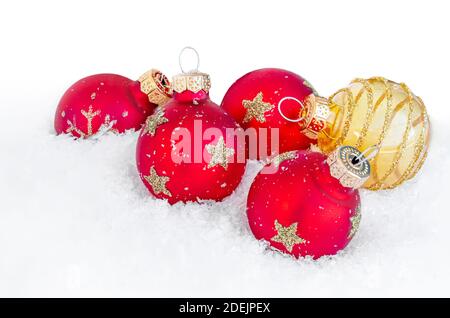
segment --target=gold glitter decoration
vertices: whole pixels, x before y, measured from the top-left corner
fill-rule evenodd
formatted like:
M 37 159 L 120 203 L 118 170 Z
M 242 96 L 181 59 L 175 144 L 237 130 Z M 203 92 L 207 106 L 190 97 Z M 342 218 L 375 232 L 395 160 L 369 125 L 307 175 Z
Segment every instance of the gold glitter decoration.
M 159 176 L 156 172 L 155 168 L 152 166 L 150 169 L 150 175 L 146 176 L 144 176 L 145 180 L 149 183 L 153 190 L 155 194 L 163 193 L 164 194 L 170 197 L 172 197 L 172 195 L 170 191 L 166 188 L 166 184 L 170 179 L 169 177 L 165 176 Z
M 246 109 L 246 113 L 243 122 L 249 122 L 252 118 L 259 122 L 264 123 L 266 120 L 264 113 L 273 109 L 275 106 L 269 103 L 263 102 L 263 93 L 259 92 L 253 100 L 243 100 L 242 103 L 243 107 Z
M 102 126 L 99 130 L 105 129 L 105 133 L 106 131 L 110 131 L 116 134 L 119 134 L 119 131 L 117 129 L 113 128 L 113 126 L 115 123 L 115 121 L 111 121 L 110 116 L 108 113 L 105 117 L 104 121 L 104 125 L 103 123 Z
M 279 167 L 279 165 L 283 162 L 287 160 L 294 159 L 296 156 L 297 151 L 291 151 L 289 152 L 285 152 L 278 155 L 274 157 L 270 160 L 270 163 L 274 165 L 275 167 Z
M 223 137 L 220 137 L 216 145 L 212 145 L 210 144 L 206 145 L 206 149 L 208 153 L 212 156 L 208 165 L 208 169 L 218 165 L 222 166 L 226 171 L 229 162 L 227 158 L 234 155 L 235 152 L 233 148 L 227 148 Z
M 297 230 L 297 227 L 298 223 L 296 222 L 287 227 L 282 226 L 278 221 L 279 220 L 275 220 L 274 224 L 276 230 L 278 234 L 270 239 L 274 242 L 277 242 L 283 244 L 289 252 L 292 252 L 293 247 L 297 244 L 302 244 L 306 242 L 307 241 L 303 239 L 296 234 Z
M 163 124 L 168 122 L 168 120 L 164 115 L 164 110 L 160 107 L 155 113 L 147 118 L 144 128 L 143 134 L 149 134 L 152 136 L 154 136 L 158 127 L 159 126 Z
M 88 130 L 87 135 L 90 136 L 93 134 L 92 131 L 92 122 L 93 118 L 100 114 L 101 112 L 100 110 L 96 110 L 95 113 L 92 108 L 92 105 L 90 105 L 88 111 L 86 112 L 85 110 L 81 110 L 82 115 L 87 119 L 87 128 Z
M 75 132 L 81 136 L 79 137 L 87 137 L 86 135 L 81 129 L 77 128 L 76 122 L 76 118 L 74 117 L 72 121 L 68 120 L 67 119 L 68 128 L 66 129 L 66 133 L 70 133 Z
M 351 229 L 348 236 L 349 239 L 353 238 L 353 237 L 357 231 L 358 231 L 361 219 L 361 206 L 359 203 L 358 205 L 354 216 L 350 217 L 351 227 Z
M 180 93 L 187 90 L 196 93 L 202 90 L 208 93 L 211 86 L 211 82 L 210 77 L 208 74 L 197 72 L 192 72 L 186 73 L 179 74 L 173 77 L 172 86 L 174 91 Z
M 425 106 L 421 99 L 413 94 L 405 84 L 393 82 L 381 77 L 374 77 L 367 79 L 355 79 L 349 86 L 338 91 L 328 99 L 330 114 L 325 128 L 318 135 L 318 145 L 324 153 L 328 154 L 341 145 L 347 145 L 355 147 L 362 151 L 374 145 L 381 145 L 378 153 L 371 161 L 371 177 L 365 182 L 364 187 L 371 190 L 392 189 L 415 176 L 426 158 L 430 136 L 430 125 Z
M 91 104 L 88 109 L 88 111 L 84 110 L 80 111 L 82 115 L 86 118 L 87 122 L 87 132 L 83 132 L 82 130 L 77 127 L 75 115 L 72 120 L 67 120 L 68 128 L 66 129 L 66 133 L 70 133 L 75 132 L 81 136 L 79 137 L 85 138 L 89 137 L 93 135 L 92 122 L 93 119 L 101 114 L 100 110 L 93 111 L 93 108 Z M 106 115 L 104 120 L 105 120 L 104 124 L 101 125 L 104 126 L 109 126 L 111 125 L 111 130 L 114 131 L 118 131 L 114 129 L 113 130 L 111 124 L 110 117 L 109 115 Z

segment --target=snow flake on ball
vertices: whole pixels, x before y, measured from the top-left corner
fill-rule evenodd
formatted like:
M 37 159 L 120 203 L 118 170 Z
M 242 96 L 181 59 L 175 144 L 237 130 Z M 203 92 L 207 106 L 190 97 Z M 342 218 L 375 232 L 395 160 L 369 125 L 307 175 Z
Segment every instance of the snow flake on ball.
M 242 103 L 243 107 L 247 110 L 243 121 L 244 123 L 249 122 L 252 118 L 259 122 L 264 123 L 266 120 L 265 116 L 265 112 L 272 110 L 275 106 L 269 103 L 263 101 L 263 93 L 259 92 L 254 98 L 253 100 L 243 100 Z
M 153 165 L 150 169 L 150 175 L 146 176 L 144 176 L 144 179 L 149 183 L 153 190 L 155 194 L 159 194 L 162 193 L 170 197 L 172 197 L 172 195 L 170 191 L 166 188 L 166 184 L 170 179 L 170 178 L 166 176 L 162 176 L 158 175 Z
M 356 211 L 354 216 L 350 218 L 351 225 L 351 229 L 349 234 L 348 237 L 349 239 L 353 238 L 353 237 L 359 228 L 361 217 L 361 206 L 360 203 L 357 207 Z
M 92 122 L 93 118 L 94 118 L 99 115 L 100 115 L 101 111 L 99 110 L 93 111 L 93 108 L 91 104 L 88 109 L 88 111 L 84 110 L 80 111 L 82 115 L 86 118 L 87 122 L 87 131 L 86 133 L 77 127 L 75 117 L 73 118 L 73 122 L 69 120 L 67 120 L 68 128 L 66 129 L 66 133 L 70 133 L 75 132 L 82 137 L 88 137 L 93 135 Z
M 163 124 L 168 122 L 168 120 L 164 115 L 164 110 L 160 109 L 157 111 L 152 115 L 147 118 L 144 128 L 143 134 L 149 134 L 152 136 L 154 136 L 158 127 L 159 126 Z
M 97 134 L 102 134 L 107 132 L 110 131 L 116 134 L 119 134 L 119 131 L 115 128 L 113 128 L 117 121 L 115 120 L 111 120 L 111 116 L 108 114 L 107 114 L 104 119 L 104 122 L 100 127 Z
M 278 222 L 278 220 L 275 220 L 274 225 L 278 234 L 271 238 L 271 241 L 276 242 L 283 244 L 288 251 L 292 252 L 293 247 L 297 244 L 302 244 L 307 241 L 300 237 L 296 234 L 297 230 L 298 223 L 296 222 L 286 227 L 285 227 Z
M 208 165 L 208 169 L 214 167 L 218 165 L 222 166 L 226 171 L 228 166 L 229 160 L 228 162 L 228 157 L 233 156 L 235 152 L 233 148 L 227 148 L 223 137 L 220 137 L 216 145 L 212 145 L 210 144 L 206 145 L 206 149 L 207 151 L 211 156 L 211 158 Z

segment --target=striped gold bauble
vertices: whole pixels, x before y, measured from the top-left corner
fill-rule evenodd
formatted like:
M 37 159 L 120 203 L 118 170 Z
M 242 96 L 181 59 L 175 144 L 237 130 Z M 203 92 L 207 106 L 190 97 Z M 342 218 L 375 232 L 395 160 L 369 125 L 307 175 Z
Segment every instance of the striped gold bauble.
M 317 97 L 315 101 L 311 100 L 305 108 L 310 112 L 315 112 L 314 108 L 327 104 L 330 112 L 323 129 L 317 132 L 318 145 L 322 152 L 329 153 L 341 145 L 349 145 L 363 151 L 372 146 L 378 146 L 379 152 L 370 161 L 372 171 L 369 179 L 365 182 L 364 187 L 371 190 L 392 189 L 415 176 L 426 158 L 430 137 L 430 125 L 425 106 L 421 99 L 413 94 L 405 84 L 391 81 L 381 77 L 375 77 L 367 79 L 355 79 L 348 87 L 341 89 L 327 99 Z

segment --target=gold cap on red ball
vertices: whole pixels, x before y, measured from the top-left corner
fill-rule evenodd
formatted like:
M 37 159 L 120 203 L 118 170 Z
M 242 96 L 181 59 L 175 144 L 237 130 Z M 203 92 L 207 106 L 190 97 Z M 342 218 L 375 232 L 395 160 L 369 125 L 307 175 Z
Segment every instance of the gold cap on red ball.
M 327 161 L 330 168 L 330 173 L 334 178 L 339 179 L 340 183 L 345 187 L 358 188 L 362 186 L 370 176 L 370 165 L 367 159 L 358 149 L 350 146 L 340 146 L 328 156 Z
M 318 133 L 326 127 L 327 121 L 330 114 L 330 110 L 328 104 L 328 99 L 318 96 L 311 94 L 306 97 L 305 102 L 305 107 L 301 110 L 300 114 L 300 118 L 305 119 L 299 122 L 303 133 L 309 138 L 313 139 L 317 139 Z
M 211 82 L 209 74 L 198 72 L 190 72 L 188 73 L 182 73 L 174 76 L 172 82 L 173 91 L 178 92 L 176 93 L 181 93 L 185 91 L 190 91 L 196 93 L 202 90 L 208 93 L 211 86 Z
M 171 86 L 169 81 L 167 77 L 163 73 L 156 69 L 152 69 L 141 76 L 138 81 L 140 82 L 140 88 L 143 93 L 147 94 L 149 101 L 152 103 L 159 105 L 165 104 L 171 97 Z

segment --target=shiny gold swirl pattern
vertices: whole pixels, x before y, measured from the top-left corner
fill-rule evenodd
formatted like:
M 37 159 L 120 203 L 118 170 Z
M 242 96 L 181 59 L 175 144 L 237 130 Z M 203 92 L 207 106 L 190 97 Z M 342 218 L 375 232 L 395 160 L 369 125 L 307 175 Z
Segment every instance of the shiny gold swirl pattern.
M 380 145 L 380 151 L 371 161 L 372 174 L 363 186 L 370 190 L 392 189 L 415 176 L 422 166 L 426 158 L 430 136 L 430 126 L 427 112 L 423 101 L 412 93 L 410 89 L 403 83 L 399 84 L 381 77 L 374 77 L 367 79 L 354 79 L 349 86 L 338 91 L 328 99 L 331 112 L 326 128 L 318 134 L 318 145 L 323 152 L 329 153 L 341 145 L 347 145 L 352 146 L 362 151 L 373 145 Z

